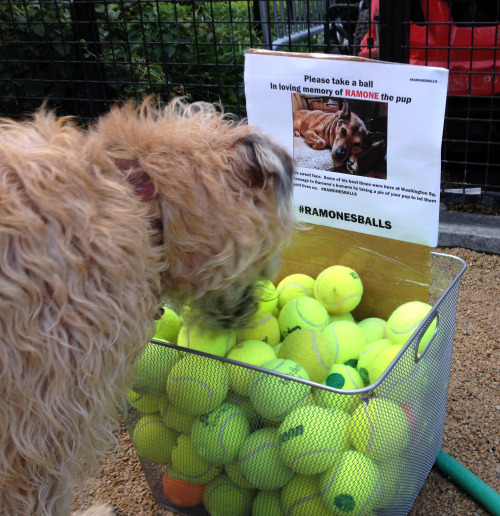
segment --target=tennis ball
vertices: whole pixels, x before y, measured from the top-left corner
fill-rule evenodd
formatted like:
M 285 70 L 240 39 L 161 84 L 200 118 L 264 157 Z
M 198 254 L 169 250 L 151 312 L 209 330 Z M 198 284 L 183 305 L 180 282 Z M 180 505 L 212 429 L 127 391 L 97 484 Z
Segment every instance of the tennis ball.
M 156 326 L 156 330 L 153 338 L 166 340 L 168 342 L 175 344 L 177 343 L 177 338 L 181 324 L 181 320 L 179 315 L 167 306 L 162 306 L 162 312 L 163 310 L 161 317 L 155 322 Z
M 403 346 L 397 345 L 391 345 L 387 347 L 374 357 L 374 359 L 370 361 L 367 368 L 368 374 L 368 386 L 374 383 L 380 378 L 403 348 Z
M 127 399 L 131 406 L 137 410 L 143 413 L 155 413 L 159 412 L 165 403 L 166 397 L 166 393 L 159 395 L 154 395 L 142 393 L 139 393 L 131 389 L 127 393 Z
M 330 369 L 326 379 L 323 383 L 329 387 L 344 390 L 356 390 L 364 387 L 363 381 L 357 370 L 344 364 L 334 364 Z M 350 412 L 358 405 L 361 399 L 359 395 L 350 395 L 337 393 L 318 388 L 313 388 L 313 396 L 316 404 L 322 407 L 339 409 Z
M 221 474 L 219 477 L 207 484 L 203 497 L 203 501 L 206 509 L 211 516 L 249 516 L 251 513 L 254 494 L 254 490 L 242 488 L 233 483 L 225 474 Z
M 376 341 L 370 342 L 367 345 L 362 351 L 359 357 L 357 365 L 357 369 L 365 385 L 370 385 L 368 368 L 371 363 L 380 353 L 391 345 L 391 341 L 388 339 L 381 339 Z
M 412 471 L 413 468 L 409 467 L 406 463 L 406 461 L 398 459 L 397 461 L 390 461 L 381 463 L 377 465 L 380 474 L 381 482 L 381 495 L 378 503 L 377 504 L 377 508 L 390 508 L 400 498 L 401 494 L 408 489 L 408 483 L 405 471 Z
M 280 498 L 280 491 L 275 491 L 263 490 L 258 492 L 254 500 L 252 508 L 252 516 L 283 516 L 283 513 L 281 509 Z
M 279 315 L 278 322 L 281 335 L 285 338 L 296 330 L 305 329 L 321 331 L 326 327 L 329 322 L 329 318 L 328 313 L 324 307 L 318 301 L 313 298 L 307 297 L 298 297 L 288 302 L 282 309 Z
M 277 358 L 274 348 L 262 341 L 254 340 L 249 340 L 239 343 L 231 349 L 226 358 L 236 361 L 261 367 L 264 363 Z M 251 382 L 255 372 L 254 370 L 227 363 L 226 364 L 229 376 L 231 390 L 241 396 L 249 396 Z
M 326 377 L 330 368 L 333 364 L 335 359 L 334 350 L 327 338 L 320 332 L 309 329 L 301 329 L 293 332 L 284 339 L 278 354 L 278 358 L 288 359 L 293 360 L 303 366 L 312 382 L 322 382 Z M 307 298 L 298 298 L 301 299 L 309 299 Z
M 205 485 L 203 484 L 193 484 L 178 477 L 178 473 L 176 473 L 174 469 L 169 467 L 165 469 L 162 478 L 163 490 L 170 501 L 179 506 L 184 507 L 192 507 L 202 502 Z
M 403 452 L 408 444 L 409 440 L 409 424 L 407 416 L 401 407 L 390 400 L 381 398 L 374 398 L 359 405 L 352 415 L 349 427 L 349 437 L 352 447 L 377 462 L 387 460 Z
M 279 295 L 278 306 L 280 310 L 291 300 L 300 297 L 314 297 L 314 289 L 315 279 L 310 276 L 305 274 L 298 273 L 287 276 L 281 280 L 276 289 Z
M 280 331 L 278 321 L 275 317 L 265 310 L 259 309 L 250 318 L 244 327 L 237 330 L 236 333 L 237 342 L 240 342 L 248 340 L 259 340 L 264 342 L 273 347 L 279 343 L 280 339 Z
M 334 265 L 322 271 L 316 279 L 314 290 L 314 295 L 316 299 L 320 301 L 331 314 L 344 314 L 353 311 L 359 304 L 361 300 L 363 292 L 363 284 L 358 274 L 352 269 L 348 267 L 340 265 Z
M 241 487 L 248 489 L 253 489 L 252 485 L 243 475 L 240 468 L 238 458 L 235 461 L 225 464 L 224 467 L 225 472 L 228 476 L 232 482 Z
M 310 405 L 295 410 L 288 415 L 280 426 L 278 432 L 279 457 L 294 472 L 306 475 L 314 475 L 323 472 L 333 465 L 343 452 L 347 449 L 349 444 L 348 431 L 349 416 L 343 411 L 323 408 L 318 406 Z
M 404 345 L 411 337 L 420 324 L 432 309 L 432 305 L 418 301 L 412 301 L 404 304 L 400 306 L 392 313 L 387 322 L 387 337 L 396 345 Z M 436 327 L 437 320 L 435 318 L 424 334 L 419 344 L 418 353 L 422 352 L 433 335 Z
M 331 513 L 324 503 L 319 490 L 318 479 L 314 476 L 307 476 L 296 474 L 283 489 L 281 495 L 281 502 L 283 510 L 283 514 L 287 516 L 330 516 Z
M 311 390 L 309 385 L 293 381 L 292 379 L 285 378 L 275 375 L 258 372 L 254 376 L 250 389 L 250 401 L 257 412 L 266 419 L 273 422 L 281 422 L 290 411 L 309 402 Z M 309 380 L 309 376 L 304 368 L 292 360 L 282 359 L 276 359 L 266 363 L 261 367 L 277 372 L 294 377 Z
M 371 510 L 375 508 L 380 498 L 381 491 L 380 476 L 377 466 L 372 460 L 361 453 L 353 450 L 348 450 L 341 457 L 337 464 L 322 474 L 319 480 L 319 487 L 324 503 L 334 515 L 352 515 L 369 514 Z
M 278 303 L 278 293 L 276 288 L 270 280 L 266 279 L 261 279 L 256 282 L 255 286 L 255 290 L 258 297 L 258 301 L 257 303 L 258 309 L 262 309 L 272 314 L 276 310 Z
M 274 490 L 283 487 L 291 478 L 293 473 L 280 459 L 278 447 L 278 429 L 269 427 L 258 430 L 252 433 L 239 450 L 239 463 L 240 469 L 243 475 L 255 488 L 269 490 Z
M 132 388 L 134 391 L 146 394 L 157 395 L 164 393 L 168 375 L 171 366 L 178 360 L 179 356 L 178 352 L 171 348 L 151 342 L 149 342 L 146 346 L 135 366 L 136 380 Z
M 219 467 L 200 457 L 196 452 L 189 435 L 185 434 L 180 434 L 172 450 L 171 459 L 171 466 L 175 471 L 177 477 L 194 484 L 205 484 L 215 478 L 220 472 Z
M 227 370 L 223 363 L 213 359 L 199 355 L 189 354 L 178 361 L 172 368 L 167 380 L 167 392 L 169 400 L 178 408 L 188 415 L 199 415 L 207 413 L 215 409 L 225 398 L 229 389 L 229 379 Z
M 139 457 L 151 462 L 165 464 L 169 462 L 171 457 L 173 448 L 178 436 L 178 434 L 167 427 L 159 414 L 148 414 L 141 417 L 136 424 L 132 436 L 132 441 Z
M 236 406 L 239 410 L 243 412 L 250 424 L 251 428 L 258 426 L 260 427 L 260 418 L 255 409 L 251 403 L 249 397 L 243 397 L 234 393 L 231 390 L 225 400 L 225 401 L 231 403 Z
M 212 412 L 199 416 L 193 424 L 191 434 L 191 439 L 196 452 L 204 459 L 214 464 L 220 465 L 231 461 L 235 459 L 241 446 L 250 434 L 250 425 L 244 413 L 236 406 L 230 403 L 224 402 Z
M 340 315 L 329 314 L 329 324 L 340 321 L 346 321 L 354 323 L 356 322 L 354 318 L 351 313 L 347 313 L 345 314 L 338 314 Z
M 190 434 L 192 426 L 197 416 L 187 414 L 183 412 L 177 407 L 170 403 L 164 403 L 164 404 L 160 412 L 160 414 L 167 427 L 179 433 L 185 433 Z
M 208 328 L 204 328 L 194 325 L 183 325 L 180 329 L 177 341 L 178 346 L 208 353 L 221 357 L 225 357 L 230 350 L 236 343 L 236 332 L 229 330 L 223 330 Z
M 365 347 L 367 343 L 365 335 L 361 328 L 356 324 L 348 321 L 341 321 L 327 325 L 323 332 L 323 335 L 334 350 L 334 363 L 345 364 L 355 368 L 357 367 L 357 362 L 362 351 Z
M 375 317 L 371 317 L 363 320 L 357 323 L 360 328 L 362 329 L 365 334 L 368 343 L 380 340 L 386 338 L 386 321 L 380 318 Z

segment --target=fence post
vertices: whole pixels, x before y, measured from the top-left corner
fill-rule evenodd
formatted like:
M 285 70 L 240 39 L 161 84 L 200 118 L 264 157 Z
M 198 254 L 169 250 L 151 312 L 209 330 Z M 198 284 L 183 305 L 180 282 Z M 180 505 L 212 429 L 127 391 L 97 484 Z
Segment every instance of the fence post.
M 105 73 L 103 64 L 100 60 L 101 49 L 97 18 L 95 8 L 96 0 L 73 0 L 71 4 L 71 10 L 75 40 L 78 58 L 81 63 L 81 81 L 85 88 L 87 96 L 87 107 L 83 109 L 82 116 L 94 118 L 101 113 L 107 108 L 105 80 Z M 86 44 L 88 50 L 91 55 L 86 57 L 82 44 Z
M 409 8 L 410 0 L 400 0 L 396 1 L 388 0 L 380 0 L 379 11 L 379 58 L 383 61 L 407 63 L 409 59 Z

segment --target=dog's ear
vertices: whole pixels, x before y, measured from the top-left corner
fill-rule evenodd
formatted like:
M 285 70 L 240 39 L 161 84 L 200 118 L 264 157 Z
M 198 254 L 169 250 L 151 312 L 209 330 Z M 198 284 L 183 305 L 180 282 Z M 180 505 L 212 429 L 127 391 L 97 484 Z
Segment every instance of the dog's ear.
M 343 103 L 341 112 L 340 117 L 345 120 L 347 120 L 351 118 L 351 111 L 349 102 L 346 100 L 344 100 Z
M 272 141 L 269 137 L 257 132 L 253 132 L 243 137 L 237 144 L 238 150 L 233 163 L 234 173 L 239 176 L 240 180 L 250 188 L 264 189 L 268 185 L 272 183 L 278 204 L 280 215 L 285 217 L 289 215 L 293 186 L 293 177 L 294 169 L 292 159 L 286 150 Z

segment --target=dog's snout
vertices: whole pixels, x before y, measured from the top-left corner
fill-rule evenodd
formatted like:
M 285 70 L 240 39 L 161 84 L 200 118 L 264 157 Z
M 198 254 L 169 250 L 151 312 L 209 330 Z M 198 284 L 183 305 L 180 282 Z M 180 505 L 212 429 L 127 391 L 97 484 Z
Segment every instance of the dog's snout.
M 342 147 L 337 149 L 336 148 L 334 155 L 336 160 L 343 161 L 345 160 L 347 156 L 346 149 Z

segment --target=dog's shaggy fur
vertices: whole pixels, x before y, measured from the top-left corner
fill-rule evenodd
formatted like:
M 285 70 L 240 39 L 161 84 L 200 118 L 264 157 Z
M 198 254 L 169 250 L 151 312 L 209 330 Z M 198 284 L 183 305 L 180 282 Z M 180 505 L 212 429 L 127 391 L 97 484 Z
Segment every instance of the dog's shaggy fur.
M 201 313 L 204 323 L 225 328 L 242 324 L 254 309 L 252 281 L 275 272 L 283 244 L 289 240 L 295 226 L 291 210 L 292 164 L 287 152 L 253 129 L 221 115 L 213 106 L 175 101 L 162 110 L 150 102 L 114 108 L 87 131 L 80 130 L 69 118 L 60 118 L 42 109 L 28 122 L 0 121 L 0 420 L 0 514 L 57 516 L 68 514 L 72 499 L 71 484 L 81 476 L 81 464 L 94 465 L 100 450 L 112 440 L 116 406 L 121 407 L 134 364 L 151 335 L 155 313 L 165 300 L 192 305 L 193 313 Z

